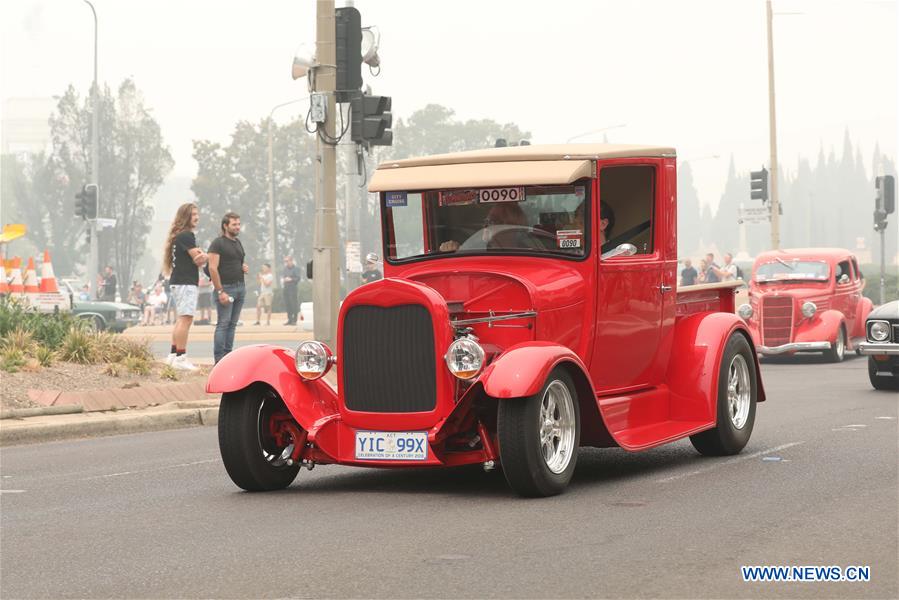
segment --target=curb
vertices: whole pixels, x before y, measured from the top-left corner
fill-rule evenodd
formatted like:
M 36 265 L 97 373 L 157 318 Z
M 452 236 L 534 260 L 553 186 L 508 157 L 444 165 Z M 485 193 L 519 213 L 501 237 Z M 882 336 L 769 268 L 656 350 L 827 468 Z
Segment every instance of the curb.
M 28 417 L 24 419 L 6 419 L 0 426 L 0 447 L 81 438 L 117 435 L 216 425 L 218 417 L 218 402 L 213 406 L 208 402 L 180 402 L 151 409 Z

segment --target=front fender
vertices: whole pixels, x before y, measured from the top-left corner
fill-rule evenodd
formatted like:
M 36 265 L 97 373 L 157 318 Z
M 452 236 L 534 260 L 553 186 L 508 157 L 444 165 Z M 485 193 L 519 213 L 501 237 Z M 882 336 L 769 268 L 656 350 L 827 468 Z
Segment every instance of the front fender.
M 765 397 L 760 368 L 752 338 L 746 324 L 735 314 L 717 312 L 695 314 L 680 319 L 676 322 L 672 351 L 667 373 L 667 379 L 671 396 L 671 419 L 690 421 L 715 420 L 717 413 L 717 404 L 719 369 L 726 342 L 735 332 L 746 337 L 752 351 L 756 370 L 757 401 L 764 401 Z
M 207 393 L 226 393 L 239 391 L 255 383 L 265 383 L 279 395 L 300 426 L 309 431 L 318 419 L 337 413 L 337 394 L 324 380 L 305 381 L 296 372 L 294 364 L 294 351 L 280 346 L 261 344 L 241 347 L 228 354 L 214 366 L 209 375 L 206 386 Z
M 835 343 L 840 326 L 844 324 L 844 316 L 840 311 L 834 310 L 826 310 L 814 315 L 811 319 L 804 319 L 798 323 L 794 329 L 793 342 L 802 342 L 827 341 Z M 846 333 L 847 337 L 852 334 L 848 330 Z M 848 338 L 845 342 L 849 343 Z
M 578 356 L 570 348 L 549 342 L 524 342 L 510 347 L 496 358 L 484 371 L 479 380 L 482 384 L 487 395 L 496 399 L 526 397 L 536 394 L 540 390 L 549 374 L 561 362 L 574 362 L 585 375 L 588 371 Z

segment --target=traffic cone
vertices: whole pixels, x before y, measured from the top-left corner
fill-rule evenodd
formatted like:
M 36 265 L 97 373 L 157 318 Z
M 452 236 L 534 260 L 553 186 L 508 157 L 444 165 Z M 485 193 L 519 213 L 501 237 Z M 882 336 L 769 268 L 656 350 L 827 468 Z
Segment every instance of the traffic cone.
M 9 286 L 10 295 L 20 295 L 24 294 L 24 290 L 21 271 L 20 267 L 22 259 L 16 258 L 12 260 L 11 279 Z
M 0 296 L 4 295 L 8 295 L 10 292 L 9 285 L 7 280 L 5 266 L 4 261 L 0 261 Z
M 58 293 L 59 290 L 55 276 L 50 258 L 49 251 L 45 250 L 43 255 L 42 270 L 39 289 L 41 293 Z
M 24 278 L 24 294 L 36 294 L 40 292 L 33 258 L 29 256 Z

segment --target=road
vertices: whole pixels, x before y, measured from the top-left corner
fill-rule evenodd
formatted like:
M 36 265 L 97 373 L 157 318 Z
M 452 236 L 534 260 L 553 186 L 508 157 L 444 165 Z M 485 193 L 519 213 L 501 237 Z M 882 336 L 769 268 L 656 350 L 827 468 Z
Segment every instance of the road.
M 7 598 L 60 597 L 509 597 L 896 598 L 899 594 L 897 579 L 897 489 L 897 395 L 870 389 L 863 360 L 852 359 L 834 367 L 811 359 L 799 364 L 767 364 L 762 367 L 770 400 L 759 406 L 754 434 L 743 454 L 728 458 L 702 458 L 684 441 L 635 455 L 619 450 L 582 449 L 573 483 L 565 495 L 529 501 L 511 495 L 500 473 L 485 473 L 479 469 L 382 471 L 330 466 L 302 472 L 292 487 L 279 493 L 249 494 L 236 490 L 220 464 L 214 427 L 3 449 L 2 459 L 0 596 Z M 870 583 L 743 583 L 740 565 L 870 565 Z

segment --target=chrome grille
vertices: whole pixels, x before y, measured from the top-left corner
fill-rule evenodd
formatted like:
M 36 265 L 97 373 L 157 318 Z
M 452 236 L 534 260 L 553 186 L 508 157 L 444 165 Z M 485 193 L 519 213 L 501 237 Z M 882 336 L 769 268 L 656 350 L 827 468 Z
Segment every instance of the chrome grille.
M 789 343 L 792 338 L 793 316 L 793 298 L 788 296 L 764 296 L 761 300 L 761 318 L 762 344 L 771 347 L 778 346 Z
M 892 342 L 897 343 L 899 343 L 899 324 L 892 324 Z

